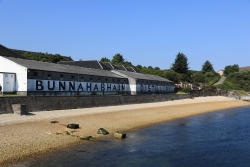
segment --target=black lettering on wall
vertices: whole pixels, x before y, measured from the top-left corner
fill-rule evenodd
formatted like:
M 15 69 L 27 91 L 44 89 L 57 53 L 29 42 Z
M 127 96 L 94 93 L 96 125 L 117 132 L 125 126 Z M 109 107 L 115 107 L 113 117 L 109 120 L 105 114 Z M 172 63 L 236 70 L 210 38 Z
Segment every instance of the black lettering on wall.
M 107 91 L 111 91 L 111 84 L 107 84 Z
M 83 88 L 81 83 L 80 83 L 77 90 L 78 91 L 81 89 L 83 92 Z
M 36 80 L 36 90 L 43 90 L 44 89 L 43 82 L 40 80 Z
M 141 91 L 144 91 L 144 86 L 142 85 L 140 85 L 141 89 Z
M 152 91 L 151 90 L 150 85 L 148 85 L 148 92 Z
M 52 88 L 51 86 L 50 88 L 50 83 L 51 81 L 48 81 L 48 90 L 54 90 L 55 86 L 55 81 L 52 81 Z
M 69 91 L 72 90 L 74 91 L 75 89 L 75 82 L 71 83 L 73 82 L 69 82 Z
M 91 91 L 92 84 L 90 83 L 86 83 L 86 85 L 87 91 Z
M 102 82 L 101 87 L 101 91 L 105 91 L 105 86 Z
M 115 84 L 113 87 L 113 90 L 111 91 L 117 91 L 116 86 Z
M 122 89 L 121 91 L 125 91 L 125 85 L 123 84 L 121 85 Z
M 98 92 L 98 87 L 96 83 L 93 90 L 93 91 L 97 90 Z
M 59 82 L 59 90 L 64 90 L 65 92 L 65 82 Z

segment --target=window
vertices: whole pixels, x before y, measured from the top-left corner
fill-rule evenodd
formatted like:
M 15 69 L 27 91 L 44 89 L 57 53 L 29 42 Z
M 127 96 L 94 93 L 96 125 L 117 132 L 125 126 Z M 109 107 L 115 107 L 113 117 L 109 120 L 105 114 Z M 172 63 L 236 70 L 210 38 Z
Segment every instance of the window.
M 48 73 L 48 77 L 51 77 L 51 75 L 52 74 Z
M 73 75 L 71 75 L 71 79 L 74 79 L 76 77 Z
M 107 81 L 108 81 L 108 78 L 104 79 Z
M 60 74 L 60 78 L 63 78 L 64 76 L 64 74 Z
M 5 74 L 5 77 L 8 77 L 8 74 Z
M 38 76 L 38 72 L 35 71 L 33 74 L 34 76 Z

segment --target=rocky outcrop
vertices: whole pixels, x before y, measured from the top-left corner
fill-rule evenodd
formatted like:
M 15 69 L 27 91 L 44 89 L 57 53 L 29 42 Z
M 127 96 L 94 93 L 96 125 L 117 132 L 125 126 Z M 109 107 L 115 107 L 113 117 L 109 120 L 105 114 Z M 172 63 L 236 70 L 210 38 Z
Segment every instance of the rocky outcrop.
M 250 95 L 240 95 L 235 91 L 231 91 L 220 89 L 209 89 L 205 90 L 192 90 L 191 89 L 190 94 L 192 98 L 196 97 L 213 96 L 223 96 L 232 98 L 242 100 L 250 100 Z

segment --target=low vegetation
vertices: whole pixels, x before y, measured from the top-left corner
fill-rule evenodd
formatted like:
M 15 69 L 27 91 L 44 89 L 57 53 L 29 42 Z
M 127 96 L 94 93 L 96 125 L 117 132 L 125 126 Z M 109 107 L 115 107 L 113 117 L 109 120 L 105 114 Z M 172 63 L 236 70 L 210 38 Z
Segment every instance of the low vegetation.
M 238 90 L 250 92 L 250 71 L 243 71 L 239 72 L 236 72 L 229 74 L 227 78 L 226 79 L 223 84 L 219 85 L 220 88 L 232 90 Z
M 59 54 L 50 54 L 46 52 L 46 53 L 37 52 L 33 52 L 18 50 L 14 50 L 13 48 L 12 52 L 13 51 L 27 58 L 27 59 L 39 61 L 48 62 L 56 63 L 60 61 L 72 61 L 71 57 L 62 56 Z

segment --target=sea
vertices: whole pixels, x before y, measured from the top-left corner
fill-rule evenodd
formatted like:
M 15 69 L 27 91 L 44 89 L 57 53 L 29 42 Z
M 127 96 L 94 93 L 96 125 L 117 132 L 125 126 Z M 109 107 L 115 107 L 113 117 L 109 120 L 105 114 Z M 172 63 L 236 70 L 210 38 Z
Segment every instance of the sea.
M 81 144 L 38 157 L 34 159 L 28 159 L 21 163 L 13 165 L 15 167 L 250 167 L 250 106 L 244 107 L 222 110 L 199 115 L 167 122 L 155 125 L 131 132 L 126 133 L 127 138 L 123 139 L 115 139 L 112 137 L 101 138 L 98 142 L 89 141 L 85 141 Z

